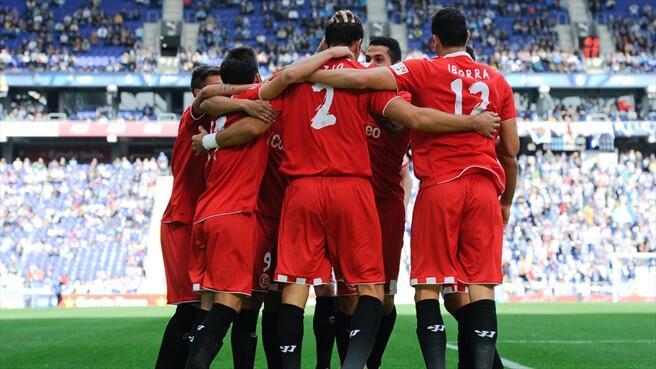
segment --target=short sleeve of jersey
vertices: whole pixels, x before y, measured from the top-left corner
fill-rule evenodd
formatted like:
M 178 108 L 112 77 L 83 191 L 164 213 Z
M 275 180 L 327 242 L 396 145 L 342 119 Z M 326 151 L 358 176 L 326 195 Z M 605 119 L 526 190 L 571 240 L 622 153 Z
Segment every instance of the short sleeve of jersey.
M 415 94 L 421 87 L 420 81 L 426 81 L 427 73 L 426 63 L 431 63 L 427 60 L 419 59 L 413 59 L 400 62 L 388 67 L 396 81 L 398 91 L 408 91 Z
M 391 91 L 372 91 L 369 95 L 369 112 L 382 116 L 385 109 L 391 100 L 401 96 Z
M 245 99 L 252 100 L 260 100 L 259 94 L 261 89 L 264 84 L 262 83 L 250 89 L 239 94 L 233 96 L 233 98 Z M 274 109 L 278 112 L 282 111 L 284 93 L 274 99 L 269 101 Z
M 194 116 L 191 106 L 183 114 L 180 124 L 184 124 L 183 129 L 192 132 L 194 134 L 198 133 L 198 126 L 202 126 L 206 129 L 209 129 L 211 123 L 216 117 L 212 115 L 206 114 L 201 114 L 198 116 Z
M 515 103 L 512 89 L 504 77 L 500 77 L 498 82 L 499 96 L 500 101 L 499 102 L 498 113 L 502 121 L 510 120 L 516 117 Z

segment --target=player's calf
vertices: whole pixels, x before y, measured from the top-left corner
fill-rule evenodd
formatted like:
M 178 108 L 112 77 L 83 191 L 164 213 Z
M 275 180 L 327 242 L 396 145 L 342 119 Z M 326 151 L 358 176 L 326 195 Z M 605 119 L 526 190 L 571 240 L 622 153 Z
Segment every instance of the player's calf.
M 490 285 L 469 285 L 471 303 L 465 306 L 466 310 L 466 319 L 469 323 L 465 326 L 471 343 L 473 368 L 493 368 L 498 333 L 497 328 L 496 305 L 494 299 L 494 286 Z
M 416 287 L 415 295 L 417 326 L 417 334 L 425 363 L 427 369 L 441 369 L 445 368 L 446 341 L 446 332 L 444 322 L 440 312 L 439 297 L 439 285 L 420 285 Z
M 383 315 L 376 336 L 374 346 L 367 362 L 367 369 L 376 369 L 380 367 L 382 362 L 382 357 L 394 327 L 397 315 L 394 303 L 394 295 L 385 295 L 383 305 Z
M 304 324 L 303 325 L 304 310 L 309 294 L 309 286 L 298 284 L 289 284 L 284 287 L 282 295 L 282 304 L 280 308 L 278 326 L 279 349 L 281 354 L 282 369 L 301 369 L 301 358 Z
M 231 332 L 231 343 L 233 358 L 233 364 L 235 369 L 249 369 L 254 367 L 255 356 L 257 344 L 257 335 L 256 331 L 259 312 L 263 298 L 263 293 L 254 293 L 251 297 L 245 298 L 242 303 L 242 307 L 238 315 L 233 324 Z
M 156 364 L 156 369 L 177 369 L 184 367 L 188 354 L 189 348 L 188 343 L 184 341 L 185 336 L 192 326 L 200 309 L 192 303 L 185 303 L 177 305 L 175 312 L 168 323 L 163 336 Z
M 343 364 L 347 353 L 351 329 L 351 320 L 357 306 L 358 301 L 357 290 L 355 287 L 351 294 L 351 292 L 346 286 L 342 286 L 340 282 L 339 289 L 338 306 L 335 323 L 335 336 L 340 360 L 340 364 Z
M 313 329 L 316 341 L 316 354 L 317 358 L 316 369 L 322 369 L 330 368 L 332 353 L 335 339 L 336 299 L 334 290 L 332 284 L 315 286 L 315 293 L 317 296 L 313 321 Z
M 188 369 L 207 369 L 219 351 L 223 343 L 223 340 L 228 330 L 235 319 L 241 307 L 241 299 L 237 294 L 223 293 L 216 293 L 213 306 L 207 314 L 204 320 L 198 326 L 194 334 L 194 338 L 189 353 L 185 368 Z
M 342 369 L 360 369 L 364 367 L 371 353 L 381 320 L 383 308 L 383 298 L 384 296 L 382 284 L 363 284 L 358 286 L 358 291 L 359 295 L 358 302 L 351 321 L 350 338 L 346 356 Z

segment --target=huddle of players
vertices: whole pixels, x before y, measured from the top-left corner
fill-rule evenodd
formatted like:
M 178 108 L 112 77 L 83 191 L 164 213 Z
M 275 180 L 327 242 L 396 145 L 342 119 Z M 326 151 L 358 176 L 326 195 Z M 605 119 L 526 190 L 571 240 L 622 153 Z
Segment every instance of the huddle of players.
M 304 310 L 310 286 L 326 286 L 337 278 L 339 302 L 334 329 L 342 368 L 378 368 L 396 317 L 393 300 L 400 261 L 405 217 L 404 192 L 400 182 L 404 156 L 412 141 L 416 173 L 421 182 L 412 227 L 411 282 L 416 289 L 417 333 L 427 369 L 445 367 L 446 334 L 437 297 L 442 291 L 446 307 L 458 320 L 459 368 L 502 368 L 495 346 L 497 335 L 493 285 L 501 283 L 501 239 L 516 181 L 515 158 L 518 148 L 512 91 L 502 76 L 490 68 L 474 62 L 464 50 L 468 35 L 464 15 L 447 7 L 433 17 L 433 46 L 440 58 L 400 62 L 399 44 L 390 39 L 373 40 L 366 54 L 378 68 L 364 68 L 351 58 L 359 52 L 363 35 L 362 23 L 349 11 L 339 11 L 326 23 L 325 49 L 284 69 L 267 83 L 260 83 L 254 52 L 241 47 L 230 52 L 219 70 L 205 67 L 195 71 L 191 81 L 196 101 L 183 115 L 172 159 L 174 177 L 173 194 L 162 222 L 162 239 L 169 303 L 179 305 L 165 332 L 156 367 L 209 368 L 231 324 L 234 367 L 253 367 L 258 312 L 264 299 L 263 340 L 269 368 L 300 368 Z M 317 342 L 317 368 L 329 368 L 333 342 L 330 317 L 335 314 L 331 288 L 322 289 L 318 300 L 314 325 Z M 191 148 L 210 151 L 207 155 L 194 156 Z M 187 331 L 190 347 L 180 339 Z M 190 303 L 197 301 L 200 292 L 200 310 Z

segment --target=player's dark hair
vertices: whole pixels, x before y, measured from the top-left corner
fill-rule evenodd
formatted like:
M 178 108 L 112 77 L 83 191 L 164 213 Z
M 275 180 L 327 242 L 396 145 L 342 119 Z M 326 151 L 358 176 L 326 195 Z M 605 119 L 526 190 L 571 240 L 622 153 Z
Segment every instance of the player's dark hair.
M 220 75 L 220 68 L 216 66 L 206 65 L 199 65 L 193 69 L 192 74 L 190 86 L 192 93 L 196 89 L 201 89 L 206 86 L 206 81 L 207 77 L 216 75 Z
M 221 78 L 224 83 L 233 84 L 248 84 L 253 83 L 255 77 L 258 72 L 258 63 L 254 50 L 248 47 L 238 47 L 229 51 L 229 52 L 221 64 Z
M 469 45 L 466 45 L 465 49 L 466 51 L 474 61 L 476 61 L 476 57 L 474 49 Z
M 370 39 L 369 46 L 382 46 L 387 47 L 389 56 L 390 56 L 392 64 L 395 64 L 401 61 L 402 55 L 401 49 L 399 44 L 397 40 L 393 38 L 385 37 L 375 37 Z
M 364 35 L 364 30 L 361 20 L 354 14 L 350 11 L 346 10 L 340 10 L 334 14 L 326 24 L 325 29 L 325 42 L 329 47 L 338 46 L 350 46 L 357 41 L 363 39 Z
M 441 9 L 432 16 L 432 34 L 438 38 L 443 46 L 448 47 L 460 47 L 465 46 L 467 39 L 467 22 L 465 16 L 458 9 L 451 7 L 446 7 Z

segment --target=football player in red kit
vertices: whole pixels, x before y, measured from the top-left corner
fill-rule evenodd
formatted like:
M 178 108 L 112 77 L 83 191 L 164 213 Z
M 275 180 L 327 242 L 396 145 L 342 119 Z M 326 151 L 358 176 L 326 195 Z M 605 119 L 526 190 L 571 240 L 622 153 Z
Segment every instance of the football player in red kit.
M 196 290 L 202 291 L 203 297 L 211 295 L 210 305 L 203 308 L 211 308 L 195 333 L 186 368 L 207 368 L 221 347 L 223 337 L 241 309 L 241 295 L 249 296 L 253 288 L 252 279 L 256 248 L 256 212 L 260 183 L 266 167 L 268 148 L 266 136 L 257 137 L 269 127 L 262 129 L 240 143 L 234 142 L 244 138 L 244 133 L 248 134 L 248 129 L 239 131 L 232 128 L 248 127 L 240 115 L 230 114 L 218 119 L 212 130 L 215 134 L 205 136 L 203 147 L 214 150 L 209 153 L 206 175 L 206 189 L 199 199 L 194 218 L 194 253 L 190 265 L 190 276 Z M 284 71 L 262 91 L 258 89 L 252 89 L 234 97 L 245 99 L 254 99 L 258 92 L 273 94 L 279 93 L 297 79 L 308 75 L 324 62 L 333 57 L 340 57 L 351 52 L 347 48 L 342 48 L 308 58 L 295 64 Z M 238 48 L 230 51 L 220 68 L 223 80 L 228 83 L 243 84 L 250 82 L 259 82 L 255 53 L 249 48 Z M 225 148 L 217 151 L 223 127 L 238 133 L 223 143 Z M 248 364 L 241 357 L 235 366 L 252 366 L 252 359 Z
M 432 107 L 457 114 L 476 114 L 488 110 L 498 111 L 502 121 L 498 138 L 490 139 L 470 133 L 438 134 L 411 132 L 415 170 L 421 184 L 413 218 L 412 239 L 411 282 L 416 288 L 418 335 L 427 368 L 443 368 L 446 339 L 443 321 L 439 309 L 438 297 L 440 285 L 462 282 L 468 285 L 471 303 L 460 309 L 468 312 L 459 326 L 469 339 L 471 350 L 468 358 L 475 367 L 487 368 L 492 366 L 495 350 L 497 328 L 493 286 L 501 283 L 501 248 L 503 225 L 508 218 L 516 181 L 516 155 L 519 147 L 512 90 L 501 74 L 487 66 L 474 62 L 464 49 L 469 36 L 465 17 L 455 8 L 443 8 L 433 17 L 432 26 L 434 48 L 440 57 L 429 60 L 410 60 L 389 67 L 365 70 L 319 71 L 309 80 L 329 84 L 335 87 L 386 90 L 404 90 L 413 94 L 413 101 L 421 106 Z
M 197 200 L 204 189 L 204 177 L 199 175 L 205 163 L 205 158 L 193 156 L 190 139 L 198 130 L 198 126 L 208 129 L 217 116 L 202 113 L 199 106 L 205 99 L 223 94 L 223 90 L 216 88 L 221 81 L 218 67 L 203 65 L 193 69 L 191 83 L 191 90 L 195 97 L 193 105 L 187 108 L 181 117 L 177 138 L 173 148 L 171 168 L 174 180 L 172 194 L 161 221 L 161 242 L 167 285 L 167 303 L 177 305 L 176 311 L 169 321 L 165 330 L 155 368 L 179 368 L 184 366 L 188 351 L 188 342 L 182 338 L 192 330 L 193 323 L 204 316 L 203 311 L 197 307 L 199 298 L 193 291 L 188 272 L 188 261 L 191 250 L 191 238 L 193 217 Z M 261 116 L 266 111 L 271 114 L 270 106 L 265 102 L 248 101 L 240 104 L 240 108 L 252 114 Z M 228 105 L 227 110 L 236 108 Z
M 445 114 L 429 109 L 418 109 L 393 94 L 361 93 L 350 91 L 337 91 L 323 84 L 300 84 L 288 89 L 279 103 L 272 106 L 282 114 L 285 157 L 280 169 L 291 179 L 284 200 L 279 235 L 278 259 L 275 281 L 288 284 L 283 291 L 283 304 L 280 311 L 280 342 L 284 368 L 300 368 L 303 311 L 308 295 L 308 285 L 324 284 L 330 279 L 333 266 L 338 278 L 349 284 L 357 285 L 360 297 L 352 320 L 349 344 L 343 368 L 362 368 L 372 348 L 382 312 L 384 273 L 381 251 L 380 228 L 369 178 L 371 174 L 365 134 L 362 123 L 368 120 L 368 112 L 384 115 L 389 108 L 395 119 L 425 130 L 464 130 L 463 121 L 445 120 Z M 347 45 L 355 52 L 359 50 L 362 34 L 362 25 L 352 13 L 341 10 L 327 23 L 325 39 L 328 46 Z M 321 69 L 362 68 L 357 62 L 349 59 L 337 59 L 324 64 Z

